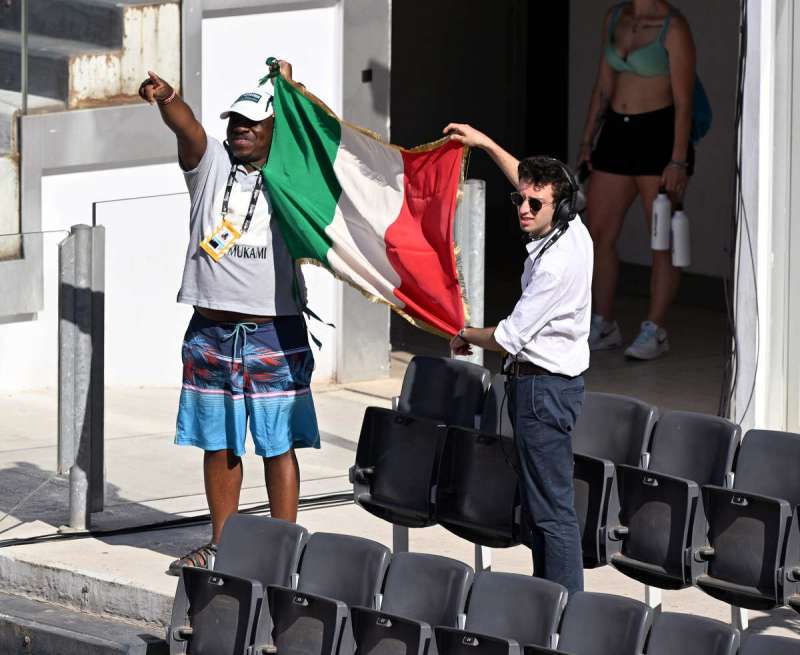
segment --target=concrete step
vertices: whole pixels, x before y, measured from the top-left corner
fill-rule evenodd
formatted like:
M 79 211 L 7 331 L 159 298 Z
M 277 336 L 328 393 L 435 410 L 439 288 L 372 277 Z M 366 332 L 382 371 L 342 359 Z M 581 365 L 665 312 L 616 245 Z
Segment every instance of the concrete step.
M 68 38 L 31 33 L 29 40 L 29 93 L 63 101 L 69 109 L 97 105 L 133 101 L 137 98 L 138 87 L 148 69 L 153 69 L 176 85 L 180 77 L 180 9 L 178 3 L 156 0 L 145 5 L 126 5 L 121 8 L 123 29 L 121 42 L 112 51 L 107 47 Z M 21 44 L 18 30 L 0 29 L 0 88 L 20 91 Z
M 144 11 L 145 7 L 168 3 L 174 0 L 151 0 L 145 3 L 140 0 L 29 0 L 29 33 L 84 42 L 112 49 L 121 48 L 128 11 L 135 13 Z M 18 32 L 21 24 L 21 2 L 16 1 L 6 8 L 0 7 L 0 28 Z
M 34 653 L 38 655 L 160 655 L 169 651 L 162 635 L 145 626 L 116 621 L 69 609 L 56 605 L 0 592 L 0 653 Z

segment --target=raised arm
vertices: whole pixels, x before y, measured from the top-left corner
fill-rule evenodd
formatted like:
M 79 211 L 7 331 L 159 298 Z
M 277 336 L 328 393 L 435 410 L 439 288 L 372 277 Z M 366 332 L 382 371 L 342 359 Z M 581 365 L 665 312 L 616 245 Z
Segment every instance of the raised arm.
M 452 139 L 469 147 L 482 149 L 487 152 L 515 188 L 518 184 L 518 169 L 519 161 L 496 143 L 485 134 L 466 124 L 450 123 L 442 131 Z
M 207 145 L 207 138 L 205 130 L 195 117 L 191 109 L 174 90 L 171 86 L 152 71 L 148 71 L 148 78 L 143 81 L 139 89 L 139 95 L 150 104 L 157 105 L 165 124 L 174 132 L 177 138 L 179 162 L 183 170 L 191 170 L 197 167 L 205 152 Z
M 616 73 L 607 62 L 605 52 L 608 41 L 608 34 L 611 17 L 611 9 L 605 17 L 600 61 L 594 87 L 592 93 L 588 112 L 582 135 L 576 168 L 580 168 L 583 162 L 590 164 L 591 149 L 595 138 L 601 127 L 612 97 Z

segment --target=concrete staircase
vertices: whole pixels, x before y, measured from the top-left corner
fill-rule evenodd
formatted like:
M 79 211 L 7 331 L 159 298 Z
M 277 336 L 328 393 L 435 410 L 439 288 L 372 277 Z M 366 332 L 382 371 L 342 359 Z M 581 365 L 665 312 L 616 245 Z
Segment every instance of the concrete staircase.
M 180 4 L 174 0 L 30 0 L 29 19 L 29 93 L 63 101 L 68 109 L 136 100 L 137 88 L 148 68 L 159 71 L 164 78 L 177 82 L 180 78 Z M 0 9 L 0 88 L 20 91 L 20 2 L 16 0 L 9 9 Z
M 29 47 L 28 72 L 29 112 L 58 111 L 133 102 L 138 101 L 137 90 L 148 69 L 154 70 L 178 87 L 180 78 L 181 33 L 180 6 L 179 0 L 29 0 Z M 19 231 L 19 159 L 17 125 L 21 102 L 20 89 L 21 75 L 20 0 L 12 0 L 9 6 L 0 1 L 0 235 Z M 20 257 L 19 240 L 0 236 L 0 261 Z

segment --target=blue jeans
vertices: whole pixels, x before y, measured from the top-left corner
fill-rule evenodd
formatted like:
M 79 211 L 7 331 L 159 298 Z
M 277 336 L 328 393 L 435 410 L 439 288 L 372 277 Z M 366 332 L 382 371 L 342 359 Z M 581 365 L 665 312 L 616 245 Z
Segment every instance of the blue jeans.
M 582 408 L 584 393 L 583 377 L 568 378 L 552 375 L 530 375 L 508 378 L 509 413 L 514 427 L 515 442 L 519 463 L 519 473 L 527 535 L 524 539 L 532 550 L 534 575 L 562 584 L 572 594 L 583 589 L 583 568 L 580 529 L 574 507 L 573 458 L 570 433 Z

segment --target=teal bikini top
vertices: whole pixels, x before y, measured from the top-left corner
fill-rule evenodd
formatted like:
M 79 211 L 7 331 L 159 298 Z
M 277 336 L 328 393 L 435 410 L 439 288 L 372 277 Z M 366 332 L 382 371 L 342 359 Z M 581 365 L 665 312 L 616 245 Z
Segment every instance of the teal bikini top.
M 672 14 L 672 9 L 666 17 L 658 38 L 652 42 L 628 53 L 626 59 L 621 56 L 614 45 L 614 32 L 623 8 L 629 2 L 624 2 L 614 6 L 609 26 L 609 32 L 605 55 L 608 63 L 616 72 L 628 72 L 645 77 L 653 77 L 669 74 L 669 58 L 664 42 Z

